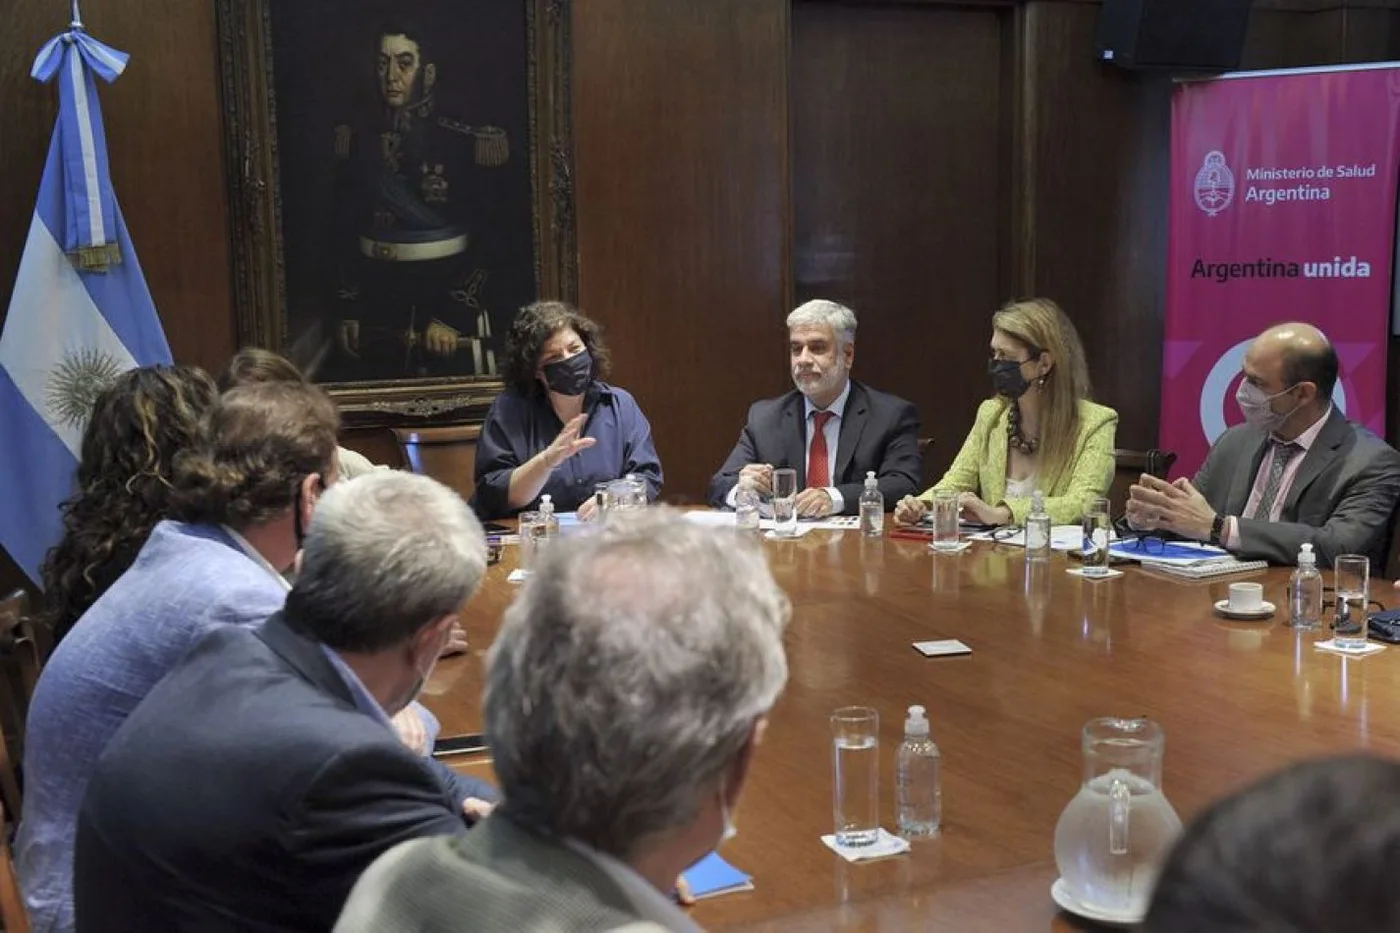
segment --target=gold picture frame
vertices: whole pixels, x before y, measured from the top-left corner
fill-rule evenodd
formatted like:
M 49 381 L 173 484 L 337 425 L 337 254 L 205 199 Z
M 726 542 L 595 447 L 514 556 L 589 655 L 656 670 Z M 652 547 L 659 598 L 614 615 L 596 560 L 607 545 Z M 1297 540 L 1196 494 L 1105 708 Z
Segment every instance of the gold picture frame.
M 318 292 L 312 325 L 289 328 L 288 248 L 293 252 L 292 266 L 308 238 L 307 209 L 284 211 L 287 192 L 278 170 L 307 138 L 305 113 L 295 111 L 281 134 L 278 122 L 278 68 L 283 68 L 283 95 L 292 72 L 308 67 L 298 54 L 279 57 L 276 50 L 295 40 L 274 33 L 289 17 L 303 16 L 309 0 L 217 0 L 218 39 L 223 99 L 236 327 L 239 346 L 260 346 L 288 355 L 332 393 L 349 427 L 392 426 L 479 420 L 503 385 L 497 373 L 501 339 L 517 306 L 540 297 L 576 301 L 577 270 L 570 93 L 570 3 L 558 0 L 454 0 L 451 23 L 470 19 L 474 11 L 513 9 L 523 14 L 525 62 L 498 61 L 493 75 L 524 76 L 526 139 L 510 140 L 510 156 L 522 167 L 528 160 L 532 290 L 520 286 L 526 279 L 518 249 L 508 254 L 517 285 L 507 307 L 491 306 L 483 323 L 494 348 L 485 351 L 490 371 L 469 374 L 369 373 L 362 378 L 339 378 L 319 373 L 328 353 L 355 360 L 344 347 L 344 322 L 330 325 Z M 320 0 L 338 29 L 374 34 L 370 16 L 388 9 L 395 17 L 419 7 L 442 16 L 444 0 L 336 0 Z M 496 212 L 523 243 L 524 204 L 510 201 Z M 473 130 L 455 117 L 434 114 L 419 123 L 441 134 Z M 379 38 L 377 91 L 382 91 L 380 112 L 387 112 L 394 91 L 385 76 L 386 56 Z M 313 264 L 303 262 L 292 281 L 303 290 L 329 288 L 326 277 L 305 272 Z M 409 352 L 428 343 L 425 331 L 414 337 L 420 318 L 410 317 L 407 331 L 384 330 L 397 334 Z M 417 77 L 418 101 L 433 101 L 434 64 L 427 64 Z M 446 184 L 424 162 L 423 196 L 430 202 Z M 449 62 L 481 62 L 496 46 L 481 56 L 439 48 L 435 55 Z M 448 44 L 442 30 L 422 29 L 428 43 Z M 513 82 L 502 97 L 518 102 Z M 378 152 L 369 133 L 362 151 Z M 332 154 L 341 157 L 340 126 Z M 483 142 L 475 139 L 479 161 Z

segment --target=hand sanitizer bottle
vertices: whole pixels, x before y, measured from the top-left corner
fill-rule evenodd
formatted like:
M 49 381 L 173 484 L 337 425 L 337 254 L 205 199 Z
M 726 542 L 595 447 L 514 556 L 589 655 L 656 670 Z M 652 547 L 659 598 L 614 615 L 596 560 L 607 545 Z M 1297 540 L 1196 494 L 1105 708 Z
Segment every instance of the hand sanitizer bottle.
M 1299 630 L 1316 630 L 1321 628 L 1323 588 L 1323 579 L 1316 566 L 1316 556 L 1311 543 L 1303 543 L 1297 558 L 1297 568 L 1291 576 L 1289 587 L 1290 625 Z
M 751 479 L 745 477 L 740 480 L 735 497 L 735 524 L 738 531 L 743 534 L 756 535 L 760 529 L 761 524 L 760 507 L 760 497 Z
M 916 705 L 909 707 L 905 727 L 905 740 L 897 750 L 897 806 L 899 830 L 904 837 L 927 837 L 937 834 L 941 825 L 941 754 L 929 734 L 929 726 L 924 707 Z
M 875 471 L 867 471 L 864 487 L 859 499 L 859 526 L 861 534 L 870 537 L 882 536 L 885 507 L 883 494 L 879 490 Z
M 551 495 L 546 494 L 541 497 L 539 509 L 541 523 L 543 527 L 543 534 L 537 539 L 536 550 L 548 544 L 558 537 L 560 528 L 558 519 L 555 513 Z
M 1030 561 L 1049 561 L 1051 549 L 1051 520 L 1044 503 L 1044 493 L 1037 489 L 1033 494 L 1031 510 L 1026 519 L 1025 526 L 1025 543 L 1026 559 Z

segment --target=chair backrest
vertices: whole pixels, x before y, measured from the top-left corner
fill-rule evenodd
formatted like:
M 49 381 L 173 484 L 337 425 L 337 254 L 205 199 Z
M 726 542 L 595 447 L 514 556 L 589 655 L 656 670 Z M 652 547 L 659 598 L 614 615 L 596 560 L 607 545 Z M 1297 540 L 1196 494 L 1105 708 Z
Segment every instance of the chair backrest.
M 1115 449 L 1115 469 L 1109 492 L 1111 515 L 1120 516 L 1125 510 L 1129 488 L 1145 473 L 1162 479 L 1166 478 L 1177 457 L 1175 452 L 1156 449 L 1139 451 Z
M 3 924 L 4 933 L 30 933 L 31 928 L 17 878 L 8 832 L 2 832 L 0 836 L 0 920 Z M 0 826 L 5 823 L 6 811 L 0 805 Z
M 477 445 L 481 431 L 480 424 L 416 428 L 397 428 L 392 430 L 398 441 L 405 460 L 412 472 L 432 477 L 457 491 L 464 499 L 470 499 L 475 489 L 474 475 Z
M 1384 570 L 1385 579 L 1392 580 L 1400 580 L 1400 504 L 1396 509 L 1391 518 L 1390 527 L 1390 538 Z M 1375 573 L 1375 567 L 1371 571 Z
M 29 701 L 33 694 L 43 664 L 51 648 L 51 639 L 45 629 L 29 613 L 28 595 L 22 590 L 17 590 L 0 600 L 0 740 L 0 795 L 11 814 L 20 814 L 22 804 L 21 790 L 13 763 L 22 759 L 24 743 L 24 730 Z

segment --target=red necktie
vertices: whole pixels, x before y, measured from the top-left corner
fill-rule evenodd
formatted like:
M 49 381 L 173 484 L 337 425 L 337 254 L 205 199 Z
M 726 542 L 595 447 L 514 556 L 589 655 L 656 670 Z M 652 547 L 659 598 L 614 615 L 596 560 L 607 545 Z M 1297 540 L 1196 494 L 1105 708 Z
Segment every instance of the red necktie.
M 827 443 L 824 432 L 825 425 L 835 415 L 828 411 L 818 411 L 813 414 L 814 426 L 808 461 L 807 486 L 813 488 L 824 488 L 830 485 Z

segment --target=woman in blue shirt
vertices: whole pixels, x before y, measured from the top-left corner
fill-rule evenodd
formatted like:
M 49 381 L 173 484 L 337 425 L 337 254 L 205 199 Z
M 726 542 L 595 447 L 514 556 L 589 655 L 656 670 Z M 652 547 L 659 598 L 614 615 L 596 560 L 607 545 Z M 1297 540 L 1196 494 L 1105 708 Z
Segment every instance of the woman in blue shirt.
M 566 303 L 547 301 L 528 305 L 517 314 L 507 338 L 504 377 L 507 387 L 492 404 L 482 428 L 476 459 L 474 508 L 482 519 L 505 518 L 535 505 L 543 494 L 550 494 L 557 511 L 577 511 L 584 520 L 594 513 L 594 485 L 634 474 L 645 481 L 650 502 L 657 498 L 664 478 L 648 422 L 630 393 L 602 381 L 610 361 L 597 324 Z

